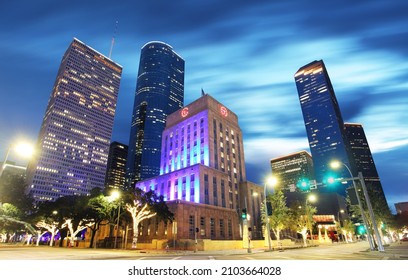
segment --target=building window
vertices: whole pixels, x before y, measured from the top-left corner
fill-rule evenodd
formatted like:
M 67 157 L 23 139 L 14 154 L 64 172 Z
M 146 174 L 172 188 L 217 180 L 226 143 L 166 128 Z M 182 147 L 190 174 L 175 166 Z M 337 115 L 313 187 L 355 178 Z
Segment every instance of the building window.
M 195 221 L 194 216 L 190 215 L 189 218 L 189 235 L 191 239 L 194 239 L 195 237 Z
M 217 178 L 215 177 L 213 177 L 213 193 L 214 205 L 217 206 L 218 206 L 218 195 L 217 182 Z
M 215 234 L 215 220 L 216 219 L 212 218 L 210 220 L 210 229 L 211 239 L 215 239 L 216 235 Z
M 200 217 L 200 234 L 203 238 L 206 234 L 205 234 L 206 232 L 205 217 Z
M 221 219 L 219 221 L 219 229 L 220 235 L 223 239 L 225 236 L 224 225 L 224 221 L 225 220 Z
M 175 195 L 175 199 L 179 199 L 178 196 L 178 179 L 176 178 L 175 182 L 174 191 Z

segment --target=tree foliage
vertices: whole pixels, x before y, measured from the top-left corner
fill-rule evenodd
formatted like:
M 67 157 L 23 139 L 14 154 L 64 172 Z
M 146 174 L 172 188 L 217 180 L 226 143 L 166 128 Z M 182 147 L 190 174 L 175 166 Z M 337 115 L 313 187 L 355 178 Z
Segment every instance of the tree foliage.
M 281 190 L 277 190 L 276 192 L 272 194 L 267 197 L 267 201 L 271 202 L 272 211 L 272 215 L 266 217 L 265 205 L 263 204 L 261 207 L 261 218 L 264 225 L 268 222 L 271 229 L 274 233 L 278 241 L 280 240 L 280 233 L 283 229 L 287 228 L 290 220 L 290 209 L 286 205 L 286 198 Z
M 291 212 L 292 214 L 290 226 L 297 232 L 302 235 L 304 246 L 307 246 L 307 235 L 309 231 L 312 236 L 313 232 L 313 228 L 314 224 L 313 215 L 317 213 L 317 208 L 314 206 L 306 202 L 302 203 L 303 202 L 295 202 L 291 207 Z

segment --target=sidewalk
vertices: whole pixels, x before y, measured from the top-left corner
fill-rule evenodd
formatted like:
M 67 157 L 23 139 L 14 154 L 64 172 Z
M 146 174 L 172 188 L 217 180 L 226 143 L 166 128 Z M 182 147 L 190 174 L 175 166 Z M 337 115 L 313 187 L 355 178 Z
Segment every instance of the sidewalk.
M 396 242 L 384 246 L 384 252 L 374 251 L 369 250 L 371 249 L 362 249 L 361 251 L 357 251 L 356 253 L 363 254 L 375 255 L 381 259 L 398 260 L 408 260 L 408 242 Z M 248 249 L 244 248 L 240 249 L 198 251 L 194 254 L 203 255 L 211 254 L 214 255 L 244 255 L 248 254 Z M 141 249 L 136 251 L 142 254 L 166 254 L 185 255 L 190 254 L 194 251 L 175 250 L 169 249 L 168 251 L 164 250 L 145 250 Z M 286 246 L 280 249 L 275 247 L 270 251 L 281 251 L 302 249 L 306 247 L 299 245 L 295 245 L 293 246 Z M 254 254 L 268 252 L 268 248 L 252 248 L 250 253 Z M 345 245 L 347 244 L 332 243 L 334 244 L 312 245 L 305 248 L 308 248 L 323 246 L 334 246 Z
M 394 260 L 408 260 L 408 242 L 395 242 L 384 246 L 384 252 L 374 251 L 369 250 L 371 249 L 367 249 L 364 253 L 372 255 L 381 256 L 385 259 Z

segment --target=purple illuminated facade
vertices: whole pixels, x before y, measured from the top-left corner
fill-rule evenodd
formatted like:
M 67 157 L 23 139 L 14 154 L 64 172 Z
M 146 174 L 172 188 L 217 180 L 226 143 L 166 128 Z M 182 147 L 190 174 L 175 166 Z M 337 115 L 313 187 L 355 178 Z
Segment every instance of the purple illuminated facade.
M 177 200 L 187 201 L 218 206 L 231 209 L 238 209 L 238 201 L 239 183 L 246 180 L 243 150 L 242 133 L 238 123 L 238 117 L 228 109 L 209 95 L 204 96 L 168 117 L 162 137 L 162 150 L 159 176 L 137 183 L 136 187 L 146 190 L 154 189 L 158 194 L 163 195 L 166 201 Z
M 202 97 L 167 117 L 166 126 L 162 136 L 160 175 L 137 183 L 136 187 L 145 191 L 152 190 L 164 197 L 179 223 L 178 238 L 193 238 L 195 229 L 200 227 L 200 238 L 221 239 L 240 239 L 240 220 L 238 214 L 243 207 L 244 200 L 242 188 L 246 186 L 246 174 L 245 170 L 242 133 L 238 123 L 238 116 L 206 93 Z M 185 212 L 195 213 L 187 217 Z M 257 198 L 262 200 L 262 195 Z

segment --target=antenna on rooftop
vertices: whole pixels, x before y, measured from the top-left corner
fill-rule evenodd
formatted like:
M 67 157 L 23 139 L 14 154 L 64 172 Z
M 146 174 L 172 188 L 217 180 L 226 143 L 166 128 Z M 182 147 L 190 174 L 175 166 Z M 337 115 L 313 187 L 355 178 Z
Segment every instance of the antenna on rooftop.
M 115 27 L 112 39 L 111 44 L 109 55 L 110 56 L 108 56 L 110 60 L 111 56 L 113 49 L 115 41 L 115 38 L 118 26 L 118 21 L 116 21 Z

